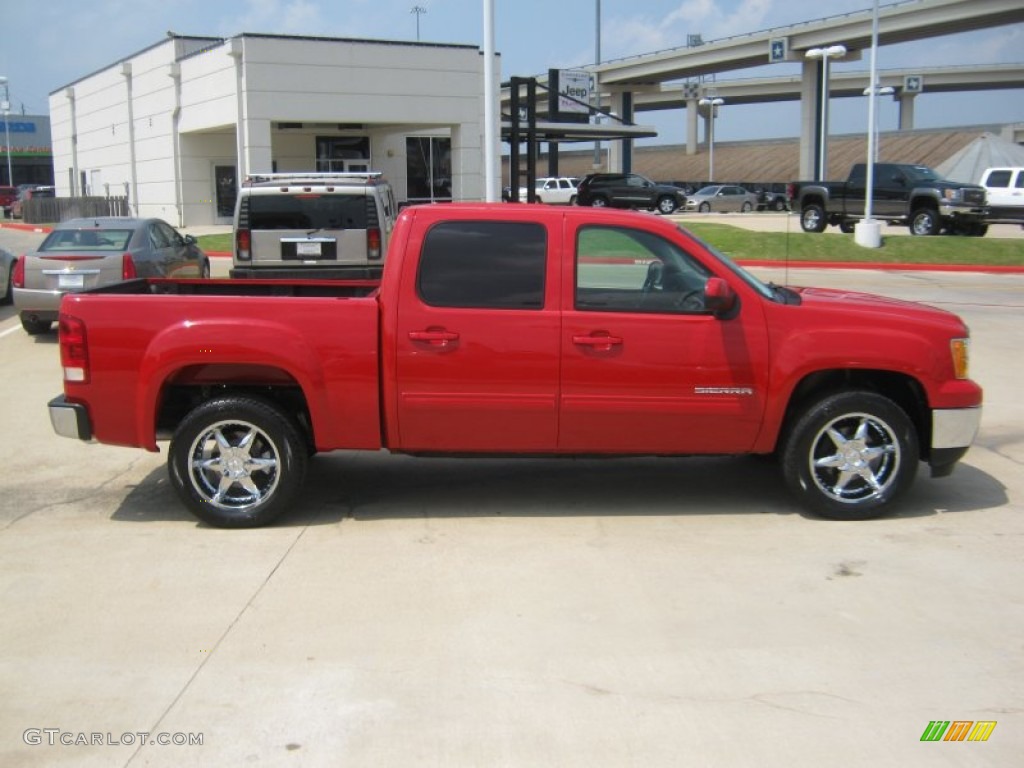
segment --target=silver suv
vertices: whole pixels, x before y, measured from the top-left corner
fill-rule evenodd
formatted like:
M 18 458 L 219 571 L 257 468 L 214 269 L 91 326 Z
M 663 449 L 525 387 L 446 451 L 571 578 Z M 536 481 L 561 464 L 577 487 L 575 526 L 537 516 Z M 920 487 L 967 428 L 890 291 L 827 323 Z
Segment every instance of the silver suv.
M 310 173 L 255 173 L 246 178 L 240 189 L 234 216 L 234 244 L 232 278 L 296 278 L 379 277 L 397 212 L 392 186 L 378 173 Z

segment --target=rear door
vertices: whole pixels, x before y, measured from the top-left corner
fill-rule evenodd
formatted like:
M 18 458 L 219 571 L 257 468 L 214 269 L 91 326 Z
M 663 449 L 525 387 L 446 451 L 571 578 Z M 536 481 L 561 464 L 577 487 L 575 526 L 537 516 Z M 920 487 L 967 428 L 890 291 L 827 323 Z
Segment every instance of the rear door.
M 420 260 L 408 259 L 400 289 L 395 344 L 398 442 L 403 451 L 478 452 L 553 452 L 557 443 L 557 396 L 559 369 L 558 269 L 551 252 L 559 240 L 544 223 L 511 218 L 474 221 L 441 221 L 407 245 L 411 252 L 421 252 Z
M 759 304 L 752 300 L 727 319 L 718 319 L 703 309 L 703 288 L 710 273 L 681 242 L 628 226 L 586 224 L 567 228 L 564 248 L 576 256 L 565 260 L 563 278 L 562 376 L 559 451 L 570 453 L 629 453 L 648 454 L 725 453 L 749 451 L 758 432 L 766 399 L 767 335 Z

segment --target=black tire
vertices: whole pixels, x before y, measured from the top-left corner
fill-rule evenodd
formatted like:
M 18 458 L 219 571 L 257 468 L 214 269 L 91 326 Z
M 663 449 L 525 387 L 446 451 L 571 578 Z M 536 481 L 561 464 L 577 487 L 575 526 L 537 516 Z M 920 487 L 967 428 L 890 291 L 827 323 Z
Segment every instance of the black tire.
M 749 202 L 744 202 L 741 208 L 741 213 L 748 213 L 752 211 L 752 204 Z
M 209 260 L 204 259 L 201 263 L 200 270 L 200 279 L 210 279 L 211 275 L 211 266 Z
M 608 199 L 601 195 L 593 196 L 591 203 L 591 207 L 608 207 L 609 204 Z
M 988 225 L 981 223 L 973 223 L 970 228 L 968 235 L 974 237 L 984 237 L 988 231 Z
M 934 208 L 926 207 L 915 209 L 912 214 L 909 229 L 910 227 L 911 234 L 919 236 L 933 236 L 939 234 L 942 228 L 942 223 L 937 211 Z
M 33 336 L 42 334 L 47 332 L 51 329 L 52 321 L 34 318 L 22 312 L 20 319 L 22 326 L 26 333 Z
M 915 476 L 919 459 L 918 438 L 912 421 L 900 407 L 886 397 L 868 391 L 848 391 L 831 395 L 809 406 L 795 422 L 787 436 L 781 453 L 783 474 L 790 489 L 808 508 L 824 517 L 837 520 L 862 520 L 874 518 L 884 513 L 888 505 L 909 487 Z
M 801 228 L 806 232 L 815 233 L 820 233 L 824 231 L 828 222 L 824 208 L 820 204 L 812 203 L 807 205 L 801 210 L 800 219 Z
M 661 214 L 668 215 L 674 212 L 678 206 L 672 197 L 666 195 L 661 197 L 657 200 L 656 207 Z
M 702 202 L 699 206 L 698 212 L 703 213 L 709 213 L 711 210 L 711 205 L 707 202 Z
M 784 211 L 786 208 L 786 204 L 784 200 L 777 198 L 773 204 L 773 210 L 778 211 Z
M 854 233 L 855 229 L 855 223 L 845 220 L 843 220 L 839 225 L 841 232 L 846 234 L 850 234 Z
M 189 413 L 177 428 L 169 448 L 168 469 L 171 482 L 179 496 L 196 517 L 213 526 L 225 528 L 252 528 L 268 524 L 289 507 L 302 486 L 307 466 L 308 445 L 293 420 L 276 407 L 264 401 L 244 396 L 224 396 L 205 402 Z

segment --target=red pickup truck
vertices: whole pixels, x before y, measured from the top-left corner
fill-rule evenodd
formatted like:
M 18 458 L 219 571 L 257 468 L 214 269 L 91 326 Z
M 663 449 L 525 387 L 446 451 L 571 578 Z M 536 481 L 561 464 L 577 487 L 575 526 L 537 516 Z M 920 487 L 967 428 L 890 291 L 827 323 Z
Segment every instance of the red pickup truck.
M 874 517 L 911 484 L 919 461 L 929 462 L 934 476 L 948 475 L 967 450 L 979 426 L 982 389 L 967 376 L 969 331 L 956 315 L 931 307 L 843 290 L 793 289 L 762 283 L 704 242 L 666 220 L 640 213 L 543 205 L 461 204 L 409 207 L 398 217 L 380 281 L 137 280 L 64 297 L 58 322 L 65 391 L 48 405 L 58 435 L 156 451 L 158 440 L 169 438 L 169 475 L 182 500 L 196 516 L 215 526 L 244 527 L 264 525 L 289 508 L 299 492 L 310 455 L 333 449 L 389 450 L 408 454 L 537 456 L 777 454 L 787 483 L 799 499 L 824 516 L 847 520 Z

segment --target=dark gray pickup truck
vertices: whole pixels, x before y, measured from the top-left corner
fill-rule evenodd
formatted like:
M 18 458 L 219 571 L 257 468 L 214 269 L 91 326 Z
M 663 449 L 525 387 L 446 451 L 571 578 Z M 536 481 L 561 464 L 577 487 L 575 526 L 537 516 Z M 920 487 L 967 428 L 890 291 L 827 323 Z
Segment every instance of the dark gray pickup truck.
M 872 201 L 873 217 L 889 223 L 908 226 L 913 235 L 936 235 L 942 232 L 983 237 L 987 230 L 986 194 L 983 187 L 946 180 L 926 166 L 910 164 L 875 163 Z M 808 181 L 790 183 L 788 192 L 792 210 L 799 212 L 802 230 L 819 234 L 829 225 L 837 225 L 845 232 L 853 232 L 854 224 L 865 215 L 866 179 L 866 163 L 858 163 L 853 166 L 846 182 Z

